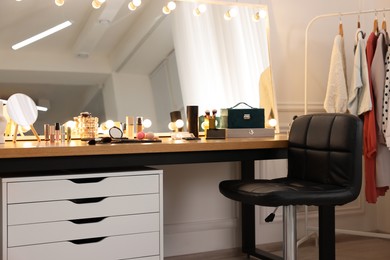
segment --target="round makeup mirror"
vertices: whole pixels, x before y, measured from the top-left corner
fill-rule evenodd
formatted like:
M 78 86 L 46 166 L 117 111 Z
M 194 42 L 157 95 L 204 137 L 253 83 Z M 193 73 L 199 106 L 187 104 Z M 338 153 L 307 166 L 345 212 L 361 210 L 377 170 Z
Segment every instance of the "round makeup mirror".
M 33 126 L 38 117 L 38 111 L 35 102 L 28 96 L 24 94 L 18 93 L 10 96 L 7 102 L 7 109 L 9 116 L 17 125 L 15 131 L 14 137 L 14 141 L 16 140 L 17 132 L 18 125 L 25 126 L 29 126 L 36 137 L 40 140 Z

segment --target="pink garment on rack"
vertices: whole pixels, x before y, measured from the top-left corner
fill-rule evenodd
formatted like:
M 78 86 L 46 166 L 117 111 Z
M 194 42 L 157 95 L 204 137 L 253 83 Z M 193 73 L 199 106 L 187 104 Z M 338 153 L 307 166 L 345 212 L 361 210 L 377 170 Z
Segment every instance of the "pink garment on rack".
M 367 202 L 372 203 L 376 203 L 378 196 L 384 196 L 388 188 L 377 188 L 376 183 L 376 169 L 377 135 L 377 128 L 375 116 L 375 105 L 373 105 L 371 111 L 364 113 L 363 141 L 364 149 L 364 157 L 365 165 L 364 163 L 365 175 L 365 190 L 366 198 Z M 367 41 L 366 52 L 368 68 L 369 72 L 371 71 L 371 67 L 375 52 L 378 37 L 372 32 L 369 37 Z M 372 83 L 371 74 L 369 74 L 370 90 L 371 96 L 371 100 L 372 104 L 375 104 L 374 101 L 375 100 Z

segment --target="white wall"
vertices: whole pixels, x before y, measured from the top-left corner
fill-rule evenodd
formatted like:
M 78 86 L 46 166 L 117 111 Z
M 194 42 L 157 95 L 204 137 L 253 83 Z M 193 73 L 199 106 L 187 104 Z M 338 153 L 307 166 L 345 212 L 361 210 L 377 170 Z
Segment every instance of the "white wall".
M 156 121 L 155 105 L 153 101 L 153 97 L 151 85 L 148 75 L 140 75 L 121 73 L 112 73 L 111 77 L 106 82 L 103 91 L 107 119 L 111 119 L 115 121 L 125 122 L 126 116 L 135 116 L 133 117 L 141 116 L 152 121 Z M 154 132 L 153 125 L 149 130 Z
M 389 1 L 383 0 L 369 0 L 364 1 L 348 0 L 341 1 L 335 0 L 322 1 L 316 0 L 299 0 L 295 1 L 283 0 L 275 1 L 267 0 L 270 10 L 270 25 L 271 61 L 281 122 L 285 127 L 294 114 L 303 114 L 304 93 L 305 29 L 311 19 L 318 15 L 329 13 L 349 12 L 353 11 L 381 9 L 390 7 Z M 325 94 L 330 57 L 334 37 L 338 32 L 339 17 L 320 19 L 314 23 L 309 31 L 308 43 L 308 96 L 309 112 L 322 111 L 322 104 Z M 390 200 L 389 195 L 380 199 L 378 205 L 369 205 L 365 203 L 364 197 L 353 206 L 351 211 L 359 213 L 354 216 L 347 215 L 338 217 L 336 224 L 342 228 L 358 230 L 383 230 L 389 232 L 390 228 L 389 220 L 390 210 Z M 350 76 L 352 51 L 355 31 L 357 27 L 357 16 L 342 16 L 344 30 L 346 53 L 347 57 L 348 79 Z M 362 27 L 367 33 L 371 32 L 375 14 L 365 14 L 360 17 Z M 383 15 L 379 12 L 378 17 L 381 22 Z
M 219 195 L 215 194 L 215 198 L 209 196 L 213 191 L 195 190 L 193 185 L 198 173 L 209 172 L 210 189 L 215 189 L 219 180 L 231 177 L 233 173 L 227 167 L 224 173 L 214 176 L 214 172 L 220 172 L 222 163 L 217 165 L 198 165 L 194 171 L 192 167 L 165 167 L 165 181 L 166 201 L 179 199 L 180 203 L 167 203 L 164 208 L 167 228 L 165 248 L 167 255 L 171 255 L 204 251 L 240 246 L 239 227 L 234 221 L 237 208 L 234 203 L 230 205 L 230 214 L 223 210 L 218 213 L 220 217 L 210 216 L 208 210 L 213 208 L 217 201 L 226 207 L 228 202 L 219 199 Z M 303 114 L 304 92 L 304 55 L 305 29 L 310 20 L 318 15 L 326 13 L 355 11 L 360 9 L 379 9 L 390 6 L 389 1 L 366 1 L 346 0 L 342 1 L 334 0 L 324 1 L 314 0 L 284 0 L 274 1 L 262 1 L 269 5 L 270 14 L 271 60 L 281 122 L 282 126 L 286 127 L 294 114 Z M 322 107 L 327 79 L 330 54 L 334 37 L 338 32 L 339 17 L 324 20 L 313 25 L 310 32 L 309 68 L 309 111 L 322 111 Z M 336 223 L 338 228 L 353 230 L 370 230 L 383 229 L 388 221 L 381 218 L 377 219 L 377 206 L 366 204 L 363 195 L 357 201 L 338 209 Z M 263 222 L 270 209 L 258 208 L 257 229 L 256 233 L 257 243 L 268 243 L 282 240 L 280 209 L 273 224 Z M 343 17 L 347 58 L 350 61 L 357 17 Z M 268 162 L 259 164 L 260 177 L 275 177 L 274 173 L 285 174 L 287 169 L 283 163 L 276 163 Z M 361 15 L 362 26 L 369 32 L 372 27 L 373 15 Z M 183 209 L 183 205 L 190 215 L 171 217 L 172 213 Z M 299 235 L 303 236 L 306 230 L 300 213 Z M 172 187 L 177 192 L 182 189 L 186 197 L 171 194 Z M 221 218 L 225 212 L 228 220 L 233 224 L 229 227 Z M 315 214 L 310 213 L 310 225 L 316 225 Z M 216 228 L 204 229 L 206 222 L 212 222 Z M 194 203 L 191 198 L 194 197 L 203 203 Z M 191 242 L 189 247 L 183 247 L 186 242 Z M 192 217 L 190 212 L 197 212 Z M 378 208 L 379 213 L 385 209 Z
M 217 188 L 220 180 L 237 178 L 238 165 L 234 163 L 211 164 L 160 166 L 164 171 L 164 207 L 165 241 L 164 250 L 166 256 L 177 255 L 228 248 L 239 247 L 241 242 L 240 235 L 239 213 L 237 204 L 221 196 Z M 330 0 L 326 1 L 314 0 L 267 0 L 262 2 L 269 4 L 270 26 L 271 62 L 282 129 L 286 127 L 293 115 L 303 114 L 304 92 L 304 57 L 305 29 L 310 20 L 319 14 L 355 11 L 361 9 L 380 9 L 390 6 L 387 0 L 358 1 L 354 0 Z M 322 104 L 324 97 L 333 40 L 338 31 L 339 17 L 334 17 L 315 22 L 309 32 L 309 68 L 308 72 L 309 100 L 309 112 L 322 111 Z M 107 113 L 122 119 L 127 115 L 141 115 L 153 117 L 151 107 L 144 103 L 139 104 L 140 97 L 153 98 L 147 78 L 137 75 L 115 74 L 106 84 L 105 92 L 115 96 L 119 102 L 126 104 L 127 108 L 123 110 L 113 107 Z M 390 210 L 389 198 L 380 198 L 380 206 L 366 204 L 363 196 L 356 201 L 338 210 L 336 224 L 339 228 L 354 230 L 390 230 L 388 218 Z M 259 244 L 280 241 L 282 236 L 281 227 L 280 209 L 273 224 L 265 223 L 264 219 L 271 209 L 257 208 L 257 222 L 256 237 Z M 352 50 L 357 16 L 343 18 L 348 67 L 350 72 Z M 278 162 L 258 163 L 258 177 L 269 178 L 286 173 L 286 164 Z M 362 26 L 367 32 L 371 31 L 374 15 L 361 15 Z M 300 213 L 299 236 L 304 235 L 305 227 Z M 126 95 L 118 96 L 114 93 L 120 88 L 128 90 Z M 316 214 L 310 213 L 310 221 L 314 226 Z

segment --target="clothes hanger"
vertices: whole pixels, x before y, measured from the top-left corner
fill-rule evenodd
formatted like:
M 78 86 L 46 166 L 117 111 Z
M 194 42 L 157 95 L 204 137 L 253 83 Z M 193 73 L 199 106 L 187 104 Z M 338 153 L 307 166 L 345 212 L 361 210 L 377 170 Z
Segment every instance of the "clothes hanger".
M 377 13 L 375 13 L 375 17 L 374 21 L 373 30 L 374 33 L 378 33 L 378 20 Z
M 344 36 L 343 28 L 342 19 L 341 21 L 341 17 L 340 15 L 339 28 L 339 34 L 340 36 Z
M 357 28 L 360 29 L 361 27 L 360 18 L 360 14 L 358 15 Z
M 387 24 L 385 14 L 384 12 L 383 14 L 382 29 L 382 30 L 387 31 Z

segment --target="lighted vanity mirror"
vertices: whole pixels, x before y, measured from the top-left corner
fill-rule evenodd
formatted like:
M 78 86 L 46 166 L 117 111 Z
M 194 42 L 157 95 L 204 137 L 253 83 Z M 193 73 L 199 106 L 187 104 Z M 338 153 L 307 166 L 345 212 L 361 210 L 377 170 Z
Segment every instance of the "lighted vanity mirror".
M 40 139 L 33 125 L 36 121 L 38 117 L 38 111 L 35 102 L 28 96 L 24 94 L 18 93 L 12 95 L 7 102 L 7 111 L 10 118 L 15 124 L 15 129 L 13 134 L 14 138 L 13 140 L 15 141 L 18 134 L 19 127 L 29 127 L 37 138 L 39 141 Z
M 185 105 L 193 105 L 191 98 L 196 96 L 186 90 L 210 84 L 207 92 L 198 91 L 198 98 L 207 101 L 201 107 L 212 109 L 235 105 L 237 98 L 254 106 L 259 106 L 258 101 L 249 101 L 240 97 L 244 87 L 250 85 L 255 89 L 249 96 L 258 97 L 260 75 L 269 67 L 268 52 L 268 18 L 259 23 L 252 22 L 252 18 L 258 11 L 265 10 L 263 6 L 242 1 L 198 1 L 206 3 L 207 11 L 197 16 L 193 15 L 198 5 L 190 1 L 176 1 L 176 8 L 168 16 L 161 12 L 166 1 L 143 0 L 141 6 L 134 11 L 128 11 L 128 0 L 106 1 L 99 10 L 94 10 L 89 0 L 68 1 L 61 7 L 57 7 L 53 1 L 40 0 L 38 1 L 0 1 L 0 34 L 2 38 L 0 45 L 0 98 L 5 99 L 17 92 L 24 93 L 31 97 L 37 104 L 48 107 L 48 112 L 41 112 L 35 125 L 38 132 L 43 134 L 43 124 L 63 123 L 85 111 L 89 112 L 101 122 L 111 119 L 115 121 L 125 122 L 126 116 L 142 116 L 151 120 L 153 124 L 149 130 L 155 132 L 168 132 L 169 112 L 179 110 L 185 119 L 184 109 Z M 222 54 L 222 66 L 210 61 L 192 65 L 194 60 L 204 58 L 208 59 L 210 48 L 226 45 L 234 39 L 241 39 L 241 44 L 246 45 L 250 42 L 257 44 L 261 58 L 251 52 L 244 55 L 254 59 L 250 62 L 236 63 L 233 67 L 226 65 L 238 56 L 234 45 L 225 50 L 230 54 Z M 50 36 L 17 50 L 11 50 L 12 45 L 35 34 L 61 23 L 67 20 L 73 21 L 72 25 Z M 225 21 L 224 16 L 232 6 L 239 6 L 241 19 Z M 185 38 L 178 26 L 190 23 L 200 29 L 196 37 L 191 39 L 191 30 L 187 30 Z M 261 63 L 251 82 L 245 81 L 241 76 L 257 63 Z M 260 29 L 262 37 L 239 29 L 245 25 Z M 199 22 L 206 19 L 219 28 L 212 31 L 210 26 L 205 27 Z M 197 50 L 187 50 L 186 41 L 196 43 Z M 231 85 L 228 90 L 224 80 L 227 76 Z M 206 69 L 208 75 L 199 71 L 200 68 Z M 201 44 L 197 41 L 203 38 L 208 39 Z M 225 96 L 234 97 L 228 101 Z M 223 67 L 224 71 L 214 70 Z M 247 14 L 249 19 L 242 20 Z

